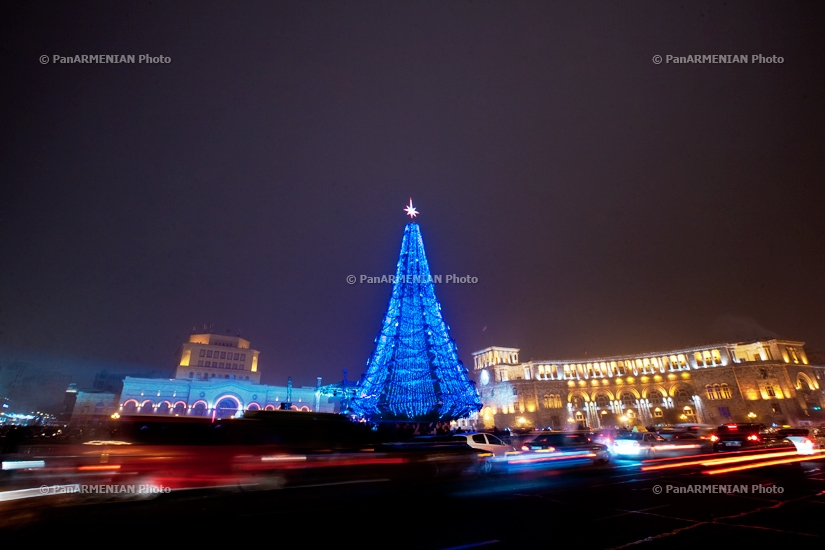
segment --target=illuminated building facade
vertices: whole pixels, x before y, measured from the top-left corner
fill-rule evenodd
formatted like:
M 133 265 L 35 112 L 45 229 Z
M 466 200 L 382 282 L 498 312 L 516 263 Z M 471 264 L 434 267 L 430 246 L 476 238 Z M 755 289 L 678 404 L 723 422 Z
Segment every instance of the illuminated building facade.
M 260 374 L 258 370 L 258 361 L 259 351 L 250 349 L 250 342 L 242 338 L 205 333 L 190 335 L 189 341 L 183 344 L 177 354 L 177 365 L 174 375 L 175 379 L 205 380 L 214 378 L 236 380 L 248 380 L 256 383 L 260 383 Z
M 592 428 L 628 425 L 646 426 L 689 422 L 719 424 L 732 421 L 784 425 L 825 424 L 822 408 L 825 396 L 820 385 L 825 381 L 825 365 L 810 365 L 803 342 L 775 339 L 750 342 L 724 343 L 662 352 L 577 360 L 519 362 L 517 348 L 490 347 L 474 353 L 474 377 L 484 405 L 478 420 L 485 428 L 526 427 L 561 429 L 585 426 Z
M 319 412 L 338 412 L 341 399 L 335 385 L 321 386 L 320 376 L 316 386 L 292 387 L 291 381 L 285 386 L 260 385 L 260 373 L 258 369 L 259 351 L 251 349 L 250 342 L 242 338 L 205 333 L 191 335 L 178 351 L 174 379 L 125 377 L 116 412 L 121 415 L 142 414 L 185 416 L 212 416 L 224 418 L 238 415 L 247 410 L 275 410 L 284 409 Z

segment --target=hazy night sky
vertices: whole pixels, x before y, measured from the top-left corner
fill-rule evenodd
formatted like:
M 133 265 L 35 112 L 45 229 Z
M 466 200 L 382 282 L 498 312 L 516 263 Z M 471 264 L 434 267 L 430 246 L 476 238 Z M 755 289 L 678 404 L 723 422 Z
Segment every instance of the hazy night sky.
M 216 332 L 242 333 L 259 351 L 264 383 L 306 385 L 340 380 L 343 368 L 356 380 L 372 351 L 392 288 L 386 284 L 347 284 L 346 276 L 394 274 L 406 218 L 402 208 L 413 198 L 433 274 L 472 275 L 478 284 L 441 284 L 435 289 L 464 363 L 472 366 L 471 352 L 492 345 L 522 348 L 522 360 L 625 354 L 771 335 L 804 341 L 810 349 L 825 349 L 823 177 L 825 173 L 825 54 L 821 45 L 825 8 L 821 2 L 295 2 L 163 2 L 5 3 L 1 9 L 2 135 L 0 222 L 0 363 L 21 360 L 72 369 L 83 384 L 99 369 L 172 372 L 175 352 L 193 328 L 212 323 Z M 782 56 L 782 64 L 653 64 L 653 55 L 725 54 Z M 58 64 L 51 57 L 86 54 L 165 55 L 169 64 Z

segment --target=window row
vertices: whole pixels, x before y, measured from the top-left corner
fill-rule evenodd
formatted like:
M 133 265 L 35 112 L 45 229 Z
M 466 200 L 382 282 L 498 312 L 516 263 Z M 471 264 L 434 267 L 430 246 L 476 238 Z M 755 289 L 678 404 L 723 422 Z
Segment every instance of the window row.
M 709 400 L 730 399 L 731 397 L 731 391 L 727 383 L 720 384 L 706 385 L 706 395 Z
M 221 352 L 203 349 L 200 349 L 200 357 L 212 358 L 214 353 L 214 358 L 219 359 L 226 359 L 238 361 L 245 361 L 245 354 L 241 353 L 236 353 L 221 351 Z
M 189 372 L 189 378 L 191 379 L 204 380 L 212 378 L 234 379 L 245 380 L 249 380 L 249 376 L 245 376 L 239 375 L 236 378 L 236 375 L 231 375 L 227 374 L 223 376 L 212 373 L 210 377 L 210 373 L 203 373 L 203 375 L 198 372 L 195 376 L 195 372 Z
M 198 366 L 217 368 L 223 368 L 235 370 L 244 370 L 244 364 L 228 363 L 221 362 L 215 361 L 208 361 L 198 360 Z
M 563 402 L 561 394 L 545 394 L 543 397 L 543 408 L 563 408 Z M 658 407 L 665 405 L 665 397 L 658 391 L 650 391 L 647 395 L 646 402 L 651 406 Z M 634 394 L 630 392 L 623 392 L 618 398 L 623 408 L 637 407 L 638 401 Z M 676 390 L 673 397 L 673 401 L 678 404 L 683 404 L 691 402 L 692 397 L 691 392 L 683 388 Z M 595 398 L 595 406 L 600 409 L 604 410 L 611 406 L 611 400 L 609 396 L 604 394 L 598 394 Z M 580 395 L 574 395 L 570 397 L 570 403 L 573 409 L 584 409 L 586 405 L 585 399 Z M 731 392 L 727 389 L 728 394 Z
M 543 398 L 543 404 L 544 408 L 562 408 L 563 404 L 562 403 L 561 396 L 558 394 L 545 394 Z
M 524 379 L 531 379 L 534 373 L 537 379 L 551 380 L 593 378 L 599 378 L 617 376 L 654 374 L 684 370 L 689 370 L 688 357 L 684 354 L 675 354 L 658 357 L 653 357 L 616 361 L 561 365 L 537 365 L 534 370 L 529 366 L 524 366 Z M 697 367 L 722 365 L 723 361 L 719 349 L 714 349 L 694 353 L 694 360 Z M 500 381 L 507 381 L 509 376 L 503 368 L 499 376 Z
M 536 365 L 536 379 L 548 380 L 600 378 L 616 376 L 655 374 L 669 371 L 688 370 L 687 357 L 683 354 L 669 356 L 655 357 L 616 361 L 577 364 L 557 365 Z M 532 370 L 529 366 L 524 368 L 524 379 L 531 379 Z M 506 381 L 509 377 L 506 370 L 502 369 L 499 377 L 501 381 Z
M 713 350 L 707 350 L 700 352 L 695 352 L 694 357 L 697 366 L 707 366 L 722 365 L 722 359 L 719 350 L 715 349 Z

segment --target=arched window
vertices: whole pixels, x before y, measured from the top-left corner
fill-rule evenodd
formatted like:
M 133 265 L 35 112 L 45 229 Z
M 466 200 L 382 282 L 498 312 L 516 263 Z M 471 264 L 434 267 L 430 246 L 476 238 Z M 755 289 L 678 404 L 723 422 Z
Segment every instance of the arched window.
M 603 394 L 599 394 L 596 398 L 596 405 L 601 409 L 605 409 L 609 407 L 609 400 L 607 396 Z
M 720 386 L 719 393 L 721 398 L 724 399 L 730 399 L 731 397 L 731 391 L 727 383 L 722 383 Z
M 217 413 L 218 417 L 223 418 L 230 418 L 235 415 L 238 411 L 238 403 L 234 399 L 228 398 L 224 398 L 216 405 Z
M 809 391 L 814 389 L 813 383 L 808 376 L 803 373 L 799 373 L 797 376 L 797 385 L 799 390 L 805 391 Z
M 660 392 L 656 391 L 651 391 L 648 396 L 648 400 L 651 405 L 658 407 L 662 406 L 663 402 L 663 398 Z
M 634 407 L 636 400 L 632 393 L 628 392 L 622 393 L 621 400 L 622 404 L 625 408 Z
M 581 396 L 576 395 L 571 397 L 570 401 L 574 409 L 582 409 L 584 406 L 584 401 Z
M 551 408 L 552 406 L 551 400 L 551 396 L 547 394 L 546 393 L 543 397 L 543 404 L 544 408 Z
M 706 387 L 706 392 L 708 400 L 715 400 L 719 399 L 718 389 L 718 385 L 714 386 L 709 384 Z
M 690 402 L 691 398 L 690 392 L 683 388 L 679 388 L 675 393 L 674 398 L 676 403 L 685 403 Z

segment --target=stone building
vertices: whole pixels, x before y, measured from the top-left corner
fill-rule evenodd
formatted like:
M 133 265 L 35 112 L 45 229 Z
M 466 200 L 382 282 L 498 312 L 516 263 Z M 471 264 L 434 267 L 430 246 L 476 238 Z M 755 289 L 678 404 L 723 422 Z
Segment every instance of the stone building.
M 582 425 L 593 428 L 627 425 L 664 425 L 688 422 L 719 424 L 732 421 L 756 421 L 770 425 L 825 424 L 822 406 L 825 399 L 821 384 L 825 376 L 825 365 L 810 364 L 802 342 L 777 339 L 768 339 L 751 342 L 730 342 L 668 351 L 576 360 L 519 362 L 517 348 L 491 347 L 475 352 L 473 374 L 484 405 L 478 421 L 484 428 L 538 428 L 565 429 Z
M 291 378 L 285 386 L 261 385 L 258 365 L 259 351 L 251 349 L 249 341 L 242 338 L 208 333 L 195 333 L 179 348 L 173 378 L 126 376 L 122 378 L 122 387 L 113 393 L 100 388 L 80 391 L 70 386 L 66 394 L 71 396 L 72 425 L 86 425 L 100 423 L 116 415 L 153 414 L 151 415 L 231 417 L 241 414 L 247 410 L 274 410 L 285 409 L 311 412 L 339 412 L 342 400 L 347 392 L 339 384 L 321 385 L 320 376 L 315 386 L 292 387 Z

